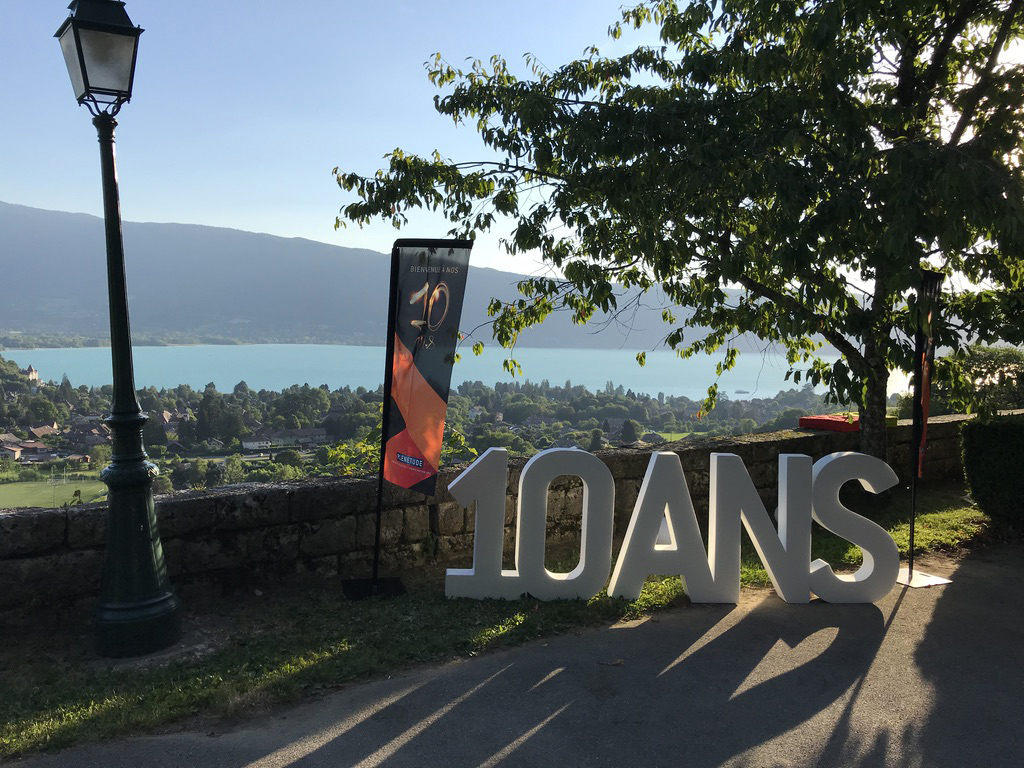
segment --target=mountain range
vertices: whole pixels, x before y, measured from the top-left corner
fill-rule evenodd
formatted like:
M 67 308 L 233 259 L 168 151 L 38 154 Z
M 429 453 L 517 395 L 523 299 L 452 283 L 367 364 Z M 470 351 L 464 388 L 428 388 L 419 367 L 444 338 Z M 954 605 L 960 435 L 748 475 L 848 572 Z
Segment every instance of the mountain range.
M 124 222 L 123 227 L 131 320 L 134 337 L 169 341 L 317 343 L 384 345 L 390 258 L 387 254 L 305 240 L 199 225 Z M 108 338 L 104 221 L 91 215 L 43 210 L 0 201 L 0 333 L 53 334 L 100 340 Z M 596 316 L 587 327 L 573 326 L 567 313 L 555 313 L 539 327 L 523 333 L 521 345 L 540 347 L 654 349 L 670 329 L 661 321 L 661 307 L 642 306 L 628 315 L 628 324 Z M 479 340 L 492 343 L 485 310 L 490 298 L 517 298 L 516 284 L 525 276 L 471 265 L 461 327 Z

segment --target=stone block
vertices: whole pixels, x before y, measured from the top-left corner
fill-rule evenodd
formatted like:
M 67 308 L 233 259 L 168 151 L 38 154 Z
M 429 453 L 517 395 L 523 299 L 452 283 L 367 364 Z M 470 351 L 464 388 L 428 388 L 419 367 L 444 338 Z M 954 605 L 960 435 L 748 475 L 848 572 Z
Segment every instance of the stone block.
M 342 514 L 354 514 L 376 511 L 378 499 L 377 490 L 377 480 L 344 478 L 331 481 L 330 488 L 336 488 L 340 498 L 341 510 Z M 304 486 L 300 485 L 296 487 L 300 489 Z
M 566 490 L 562 496 L 561 503 L 558 507 L 558 519 L 567 520 L 577 524 L 582 516 L 584 488 L 581 482 Z
M 382 511 L 381 522 L 381 542 L 382 546 L 391 546 L 400 541 L 402 535 L 404 515 L 403 509 L 386 509 Z
M 178 576 L 184 572 L 183 554 L 184 550 L 184 543 L 179 539 L 170 539 L 161 541 L 165 564 L 169 575 L 172 577 Z
M 623 480 L 616 478 L 615 485 L 615 505 L 614 503 L 615 515 L 617 518 L 623 516 L 628 520 L 632 513 L 635 505 L 638 498 L 641 482 L 637 480 Z
M 749 459 L 752 463 L 757 463 L 773 461 L 780 451 L 781 446 L 779 442 L 767 439 L 770 435 L 750 435 L 745 437 L 752 439 L 751 449 Z M 791 444 L 792 440 L 786 440 L 783 452 L 790 453 L 799 452 L 799 450 L 793 450 L 797 447 Z
M 549 488 L 546 498 L 546 504 L 545 517 L 547 525 L 550 527 L 554 521 L 562 519 L 565 515 L 566 502 L 565 497 L 566 493 L 564 489 L 559 489 Z
M 438 505 L 438 531 L 441 536 L 449 536 L 463 534 L 466 529 L 466 521 L 465 508 L 456 502 Z
M 338 483 L 326 483 L 316 482 L 308 484 L 298 485 L 289 488 L 289 499 L 288 512 L 292 522 L 304 522 L 341 517 L 351 513 L 359 504 L 355 503 L 357 494 L 353 493 L 355 489 L 351 486 Z
M 35 601 L 50 604 L 93 595 L 98 592 L 102 570 L 103 554 L 101 550 L 79 550 L 74 552 L 68 552 L 34 557 L 0 560 L 0 609 L 25 606 Z
M 0 513 L 0 558 L 5 558 L 40 554 L 62 547 L 66 542 L 67 521 L 65 509 L 20 509 Z
M 238 569 L 244 561 L 244 553 L 240 547 L 240 542 L 237 537 L 209 536 L 204 536 L 192 540 L 184 541 L 181 556 L 181 560 L 183 572 L 191 575 L 207 573 L 213 571 Z
M 403 512 L 402 541 L 407 543 L 418 542 L 427 538 L 430 532 L 430 513 L 428 507 L 422 505 L 406 508 Z
M 291 493 L 288 489 L 276 487 L 261 488 L 253 492 L 222 497 L 217 506 L 216 525 L 219 530 L 241 530 L 279 525 L 289 522 L 289 497 Z
M 201 532 L 209 532 L 215 528 L 217 521 L 217 509 L 218 497 L 190 493 L 180 496 L 164 497 L 157 506 L 157 516 L 161 536 L 171 538 L 186 538 Z
M 504 526 L 513 526 L 516 524 L 518 509 L 518 495 L 506 495 L 505 505 Z
M 356 518 L 350 516 L 338 519 L 328 519 L 304 524 L 300 526 L 301 535 L 299 550 L 300 555 L 311 556 L 334 555 L 354 549 L 356 536 Z
M 511 570 L 515 568 L 515 554 L 516 532 L 513 528 L 506 528 L 504 532 L 503 541 L 503 547 L 502 568 Z
M 339 556 L 338 561 L 338 573 L 341 579 L 359 579 L 371 577 L 373 569 L 372 552 L 353 552 Z
M 248 531 L 240 534 L 241 546 L 245 558 L 244 563 L 290 562 L 297 559 L 299 552 L 300 530 L 298 525 L 283 525 Z
M 90 506 L 73 507 L 67 508 L 67 545 L 72 549 L 104 547 L 105 543 L 105 535 L 108 513 L 106 507 Z
M 892 447 L 887 456 L 887 462 L 890 466 L 897 474 L 900 478 L 907 478 L 910 470 L 911 454 L 911 449 L 909 444 L 901 444 Z
M 473 545 L 473 537 L 468 534 L 460 534 L 456 535 L 443 535 L 438 537 L 437 558 L 451 567 L 470 567 L 472 563 Z M 469 560 L 467 564 L 466 560 L 467 556 Z
M 332 555 L 323 557 L 309 558 L 305 558 L 299 561 L 297 572 L 301 575 L 315 576 L 319 578 L 327 579 L 336 577 L 339 571 L 337 555 Z
M 777 462 L 763 462 L 746 467 L 752 482 L 759 492 L 769 492 L 774 493 L 778 482 L 778 467 Z
M 682 449 L 676 452 L 679 457 L 684 474 L 688 477 L 691 472 L 702 472 L 707 473 L 710 465 L 710 452 L 691 449 Z
M 411 506 L 422 502 L 423 498 L 423 494 L 388 483 L 385 483 L 384 487 L 383 504 L 383 508 L 397 508 L 407 506 Z M 376 508 L 376 496 L 374 492 L 373 499 L 373 508 Z
M 373 548 L 375 542 L 376 532 L 376 514 L 362 514 L 357 516 L 356 521 L 356 547 L 360 549 Z
M 960 449 L 959 440 L 955 439 L 934 439 L 929 429 L 926 447 L 928 456 L 938 459 L 951 459 L 960 457 Z
M 427 565 L 429 560 L 429 556 L 423 542 L 414 542 L 416 543 L 401 546 L 391 550 L 391 554 L 395 557 L 395 570 L 399 573 L 410 569 L 421 568 Z

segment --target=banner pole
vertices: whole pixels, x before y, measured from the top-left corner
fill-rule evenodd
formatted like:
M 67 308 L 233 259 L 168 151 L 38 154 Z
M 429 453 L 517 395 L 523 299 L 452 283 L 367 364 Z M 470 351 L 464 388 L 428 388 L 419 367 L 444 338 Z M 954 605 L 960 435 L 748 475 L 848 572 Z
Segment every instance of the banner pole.
M 378 473 L 377 505 L 376 512 L 373 565 L 372 578 L 372 589 L 376 593 L 378 584 L 383 505 L 385 452 L 390 424 L 390 401 L 393 384 L 393 359 L 395 352 L 395 339 L 397 319 L 397 307 L 399 252 L 397 247 L 393 247 L 391 258 L 391 269 L 389 295 L 385 369 L 382 408 L 382 419 Z
M 374 543 L 371 579 L 354 579 L 343 581 L 342 588 L 347 598 L 355 600 L 363 599 L 382 593 L 393 596 L 404 594 L 404 587 L 399 579 L 388 579 L 384 585 L 379 577 L 383 506 L 385 452 L 390 424 L 390 401 L 393 382 L 393 359 L 395 352 L 395 339 L 398 309 L 397 304 L 399 251 L 395 246 L 392 251 L 387 327 L 385 372 L 384 377 L 377 493 Z
M 917 326 L 915 335 L 911 456 L 910 469 L 910 518 L 908 564 L 906 570 L 901 569 L 897 582 L 913 588 L 950 583 L 948 579 L 923 573 L 914 574 L 917 491 L 917 480 L 923 476 L 924 456 L 929 410 L 934 349 L 935 324 L 938 317 L 938 306 L 943 278 L 942 274 L 929 270 L 921 270 L 921 286 L 917 294 Z
M 915 335 L 915 357 L 913 387 L 912 434 L 910 471 L 911 477 L 910 490 L 911 494 L 910 505 L 910 525 L 909 534 L 908 573 L 911 580 L 914 572 L 916 513 L 916 482 L 920 468 L 920 453 L 923 430 L 923 357 L 926 343 L 924 334 L 919 325 Z

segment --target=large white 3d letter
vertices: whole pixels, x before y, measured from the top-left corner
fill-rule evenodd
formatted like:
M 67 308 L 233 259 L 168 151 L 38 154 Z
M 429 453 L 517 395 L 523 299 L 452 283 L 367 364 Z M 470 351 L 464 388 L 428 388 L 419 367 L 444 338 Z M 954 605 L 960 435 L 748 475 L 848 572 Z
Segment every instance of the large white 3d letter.
M 811 564 L 810 589 L 822 599 L 834 603 L 872 603 L 884 597 L 894 586 L 899 570 L 899 552 L 891 537 L 883 528 L 846 508 L 839 500 L 839 491 L 846 482 L 857 478 L 866 490 L 878 494 L 897 484 L 898 479 L 894 471 L 882 460 L 864 454 L 847 452 L 828 455 L 817 461 L 813 468 L 813 515 L 815 520 L 824 527 L 861 548 L 863 555 L 863 565 L 853 575 L 836 575 L 825 561 L 818 559 Z
M 810 457 L 794 454 L 779 455 L 779 528 L 777 532 L 741 459 L 733 454 L 713 453 L 711 457 L 710 478 L 708 562 L 715 579 L 715 602 L 739 602 L 740 524 L 741 520 L 779 596 L 789 603 L 807 603 L 810 597 L 809 581 L 811 500 L 809 492 L 812 465 Z
M 670 451 L 652 454 L 608 588 L 609 596 L 632 599 L 639 597 L 645 579 L 651 574 L 680 574 L 689 598 L 695 602 L 731 602 L 731 595 L 720 588 L 721 580 L 716 580 L 709 566 L 692 501 L 678 455 Z
M 610 471 L 602 461 L 590 453 L 576 449 L 550 449 L 537 454 L 527 462 L 520 477 L 518 523 L 516 542 L 516 563 L 521 588 L 540 600 L 590 598 L 597 594 L 605 585 L 611 565 L 614 503 L 614 481 Z M 578 476 L 584 483 L 580 558 L 577 567 L 567 573 L 551 573 L 544 565 L 548 490 L 553 480 L 560 476 Z
M 473 568 L 467 569 L 447 569 L 444 591 L 447 597 L 455 597 L 517 599 L 525 591 L 519 584 L 518 573 L 514 570 L 502 570 L 505 499 L 508 468 L 508 454 L 504 448 L 490 448 L 449 485 L 449 490 L 458 502 L 467 508 L 476 501 Z

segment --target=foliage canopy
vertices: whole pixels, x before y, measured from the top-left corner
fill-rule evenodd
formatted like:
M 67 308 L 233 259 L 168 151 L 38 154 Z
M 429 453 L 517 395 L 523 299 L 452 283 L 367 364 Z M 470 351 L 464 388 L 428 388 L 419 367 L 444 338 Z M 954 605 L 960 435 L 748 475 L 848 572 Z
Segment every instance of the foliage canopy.
M 695 0 L 686 5 L 660 0 L 625 9 L 611 36 L 655 24 L 661 43 L 609 58 L 593 47 L 581 58 L 550 71 L 528 55 L 529 76 L 519 78 L 500 55 L 456 69 L 438 54 L 427 70 L 440 90 L 435 108 L 458 123 L 472 123 L 488 149 L 481 161 L 463 162 L 391 152 L 387 169 L 369 177 L 336 169 L 339 185 L 360 198 L 342 208 L 338 223 L 388 219 L 400 227 L 412 208 L 442 211 L 458 235 L 469 236 L 509 224 L 503 244 L 510 254 L 536 250 L 555 271 L 520 284 L 523 300 L 491 305 L 496 340 L 513 345 L 519 331 L 561 307 L 585 323 L 596 310 L 615 311 L 617 287 L 660 290 L 685 312 L 666 310 L 667 342 L 683 356 L 722 349 L 724 369 L 735 361 L 734 339 L 744 331 L 783 347 L 792 366 L 805 364 L 809 380 L 826 383 L 836 398 L 860 404 L 865 440 L 876 447 L 883 419 L 887 368 L 910 369 L 915 294 L 924 264 L 961 279 L 946 287 L 947 318 L 937 341 L 948 345 L 1020 335 L 1013 321 L 1024 271 L 1024 179 L 1022 175 L 1024 68 L 1008 61 L 1007 48 L 1023 35 L 1019 0 L 777 0 Z M 843 355 L 832 365 L 815 356 L 822 338 Z

